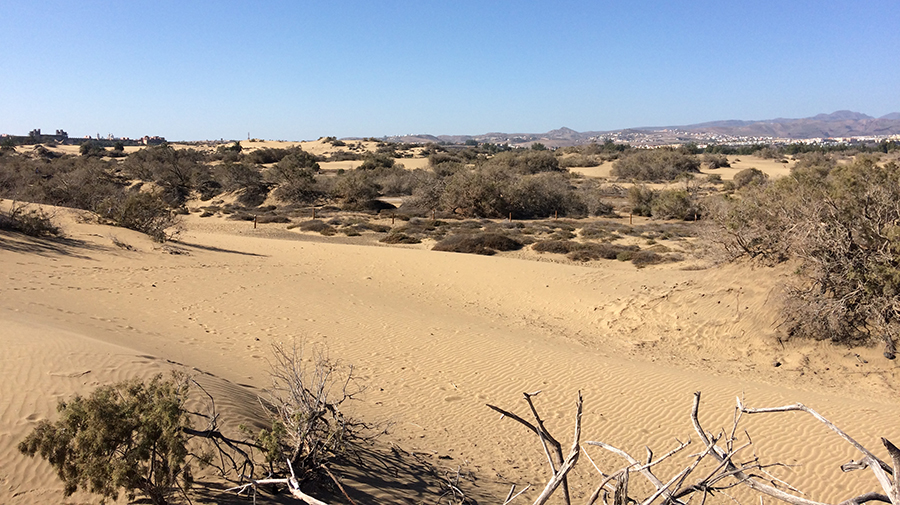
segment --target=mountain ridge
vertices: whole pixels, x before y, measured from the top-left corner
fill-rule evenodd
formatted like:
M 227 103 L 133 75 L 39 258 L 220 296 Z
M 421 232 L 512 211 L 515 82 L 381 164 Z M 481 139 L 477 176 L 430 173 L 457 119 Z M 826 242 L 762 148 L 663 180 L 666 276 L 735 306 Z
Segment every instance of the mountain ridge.
M 824 113 L 805 118 L 778 118 L 762 120 L 742 120 L 734 119 L 675 126 L 655 126 L 635 127 L 616 130 L 579 132 L 565 126 L 543 133 L 513 133 L 495 132 L 473 135 L 439 135 L 423 134 L 384 137 L 388 141 L 420 143 L 432 142 L 463 143 L 470 140 L 480 142 L 505 143 L 520 145 L 540 142 L 550 147 L 559 147 L 599 141 L 609 138 L 625 138 L 645 136 L 657 133 L 668 139 L 691 141 L 690 137 L 700 134 L 741 138 L 779 138 L 797 140 L 801 139 L 900 135 L 900 112 L 890 113 L 877 118 L 863 113 L 847 110 L 840 110 L 830 113 Z M 684 140 L 676 133 L 685 131 Z

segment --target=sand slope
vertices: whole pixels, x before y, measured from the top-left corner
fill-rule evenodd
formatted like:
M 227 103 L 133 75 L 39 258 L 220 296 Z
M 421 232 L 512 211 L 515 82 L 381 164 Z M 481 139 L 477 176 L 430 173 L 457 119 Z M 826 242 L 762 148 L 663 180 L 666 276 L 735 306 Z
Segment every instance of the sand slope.
M 775 296 L 791 269 L 756 269 L 746 265 L 686 271 L 670 265 L 637 270 L 629 263 L 601 262 L 588 266 L 435 252 L 418 249 L 266 238 L 278 224 L 253 230 L 247 223 L 223 223 L 211 232 L 189 220 L 179 242 L 163 248 L 131 232 L 65 220 L 68 242 L 36 241 L 0 234 L 0 341 L 5 347 L 0 394 L 0 497 L 1 503 L 40 503 L 62 499 L 49 467 L 18 455 L 14 447 L 36 419 L 52 417 L 56 400 L 126 376 L 146 377 L 168 367 L 195 368 L 222 380 L 220 390 L 230 408 L 245 416 L 242 386 L 264 388 L 270 344 L 298 339 L 354 366 L 369 388 L 361 400 L 349 406 L 351 413 L 368 420 L 393 422 L 385 440 L 406 451 L 428 454 L 433 462 L 476 478 L 464 484 L 482 503 L 501 502 L 509 483 L 541 485 L 549 474 L 538 441 L 523 428 L 485 408 L 486 401 L 524 413 L 521 392 L 543 390 L 538 403 L 551 430 L 568 445 L 576 391 L 585 395 L 585 439 L 603 440 L 642 456 L 647 443 L 660 453 L 691 434 L 688 416 L 693 391 L 703 390 L 702 419 L 711 431 L 729 424 L 735 395 L 744 394 L 747 405 L 769 406 L 800 401 L 818 409 L 874 450 L 880 435 L 900 440 L 895 385 L 897 369 L 874 349 L 841 349 L 818 343 L 777 343 L 773 329 Z M 837 466 L 857 456 L 820 425 L 799 413 L 747 419 L 759 456 L 804 465 L 780 474 L 818 500 L 838 500 L 875 487 L 869 474 L 841 474 Z M 366 502 L 407 503 L 424 501 L 423 486 L 409 482 L 364 483 Z M 596 480 L 585 461 L 572 480 L 573 495 L 587 496 Z M 622 462 L 590 449 L 597 464 L 616 469 Z M 112 237 L 133 247 L 130 251 L 112 245 Z

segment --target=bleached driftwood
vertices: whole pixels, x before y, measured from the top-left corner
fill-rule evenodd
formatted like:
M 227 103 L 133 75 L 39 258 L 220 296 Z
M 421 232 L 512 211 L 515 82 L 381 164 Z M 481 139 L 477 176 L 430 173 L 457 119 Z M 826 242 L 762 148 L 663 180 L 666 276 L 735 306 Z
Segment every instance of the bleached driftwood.
M 872 469 L 883 491 L 862 493 L 840 502 L 839 505 L 858 505 L 874 501 L 900 505 L 900 449 L 883 437 L 882 442 L 890 455 L 893 466 L 884 462 L 820 414 L 801 404 L 761 409 L 748 408 L 738 399 L 733 422 L 728 432 L 723 431 L 716 435 L 706 432 L 699 422 L 700 392 L 695 392 L 690 417 L 693 426 L 705 449 L 689 457 L 689 461 L 664 482 L 654 474 L 652 468 L 663 461 L 669 460 L 689 445 L 691 441 L 682 442 L 659 459 L 654 460 L 652 451 L 648 448 L 646 462 L 642 463 L 625 451 L 600 441 L 585 441 L 585 445 L 600 447 L 625 459 L 629 465 L 608 474 L 595 467 L 603 479 L 587 501 L 587 505 L 592 505 L 599 500 L 606 504 L 623 505 L 634 503 L 649 505 L 656 503 L 683 505 L 695 495 L 700 495 L 701 503 L 714 493 L 745 485 L 758 493 L 792 505 L 830 505 L 802 497 L 802 492 L 768 473 L 770 467 L 785 466 L 780 463 L 762 464 L 755 455 L 746 459 L 738 456 L 753 444 L 748 435 L 747 441 L 739 444 L 736 435 L 742 415 L 796 411 L 806 412 L 824 424 L 864 455 L 859 461 L 852 461 L 840 467 L 845 471 L 867 468 Z M 559 443 L 549 435 L 530 399 L 538 393 L 524 394 L 537 423 L 533 424 L 516 415 L 492 405 L 488 407 L 519 422 L 539 436 L 554 475 L 534 504 L 544 503 L 576 463 L 579 447 L 582 400 L 580 392 L 577 405 L 575 441 L 567 459 L 562 460 L 560 449 L 557 461 L 552 458 L 550 448 L 557 450 Z M 640 474 L 656 489 L 640 500 L 628 494 L 631 474 Z M 711 458 L 712 469 L 689 484 L 688 479 L 701 467 L 700 463 Z M 514 498 L 512 489 L 503 505 Z

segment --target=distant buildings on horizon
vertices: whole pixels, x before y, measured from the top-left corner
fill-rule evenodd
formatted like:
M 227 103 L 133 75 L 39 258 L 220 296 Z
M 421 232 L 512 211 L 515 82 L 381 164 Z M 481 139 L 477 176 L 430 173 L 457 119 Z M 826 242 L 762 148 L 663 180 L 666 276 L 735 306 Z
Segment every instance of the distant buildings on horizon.
M 54 134 L 44 134 L 39 127 L 31 131 L 25 136 L 6 134 L 0 134 L 0 141 L 4 141 L 10 138 L 16 144 L 34 144 L 52 141 L 62 144 L 74 145 L 90 141 L 98 142 L 102 144 L 112 144 L 117 142 L 121 142 L 125 145 L 157 145 L 167 142 L 165 138 L 161 136 L 146 136 L 136 139 L 132 139 L 128 137 L 117 137 L 112 134 L 108 134 L 104 139 L 99 133 L 94 137 L 70 137 L 66 131 L 61 129 L 57 129 Z

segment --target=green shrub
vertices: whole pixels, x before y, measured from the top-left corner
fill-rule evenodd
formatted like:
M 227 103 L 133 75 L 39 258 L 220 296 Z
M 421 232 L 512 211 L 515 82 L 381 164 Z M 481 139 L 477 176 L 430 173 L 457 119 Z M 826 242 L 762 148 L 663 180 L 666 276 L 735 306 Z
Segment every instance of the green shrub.
M 602 164 L 602 160 L 598 156 L 578 154 L 565 156 L 559 160 L 559 167 L 563 168 L 582 167 L 595 167 Z
M 185 489 L 192 484 L 191 468 L 185 461 L 188 454 L 184 430 L 190 428 L 185 402 L 187 394 L 186 382 L 164 381 L 161 376 L 156 376 L 147 384 L 135 380 L 99 387 L 86 398 L 78 396 L 66 402 L 60 401 L 57 408 L 61 418 L 56 422 L 41 421 L 18 446 L 19 451 L 30 456 L 38 454 L 48 461 L 64 484 L 64 491 L 67 497 L 80 488 L 105 498 L 116 500 L 123 489 L 131 501 L 137 493 L 143 495 L 154 504 L 165 504 L 180 487 Z
M 758 169 L 754 168 L 747 168 L 736 173 L 733 178 L 733 184 L 738 189 L 746 187 L 750 185 L 756 185 L 765 183 L 769 177 L 765 173 Z
M 699 173 L 700 163 L 696 156 L 669 149 L 661 148 L 649 150 L 637 150 L 618 159 L 613 165 L 611 175 L 623 179 L 643 181 L 672 181 L 683 173 Z
M 627 190 L 627 197 L 633 214 L 646 217 L 652 216 L 652 204 L 658 192 L 644 185 L 635 185 Z
M 525 175 L 535 174 L 545 172 L 553 172 L 561 170 L 558 159 L 552 152 L 544 150 L 519 150 L 499 153 L 485 163 L 507 171 Z
M 699 216 L 700 210 L 694 198 L 687 190 L 679 189 L 671 189 L 660 191 L 652 201 L 651 206 L 651 216 L 658 219 L 694 220 Z

